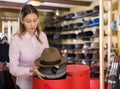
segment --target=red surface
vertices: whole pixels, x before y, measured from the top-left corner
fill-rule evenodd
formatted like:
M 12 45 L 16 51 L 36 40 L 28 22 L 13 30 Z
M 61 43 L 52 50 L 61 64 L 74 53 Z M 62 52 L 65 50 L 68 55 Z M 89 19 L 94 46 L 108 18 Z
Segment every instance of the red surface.
M 71 65 L 67 66 L 67 72 L 71 77 L 72 75 L 73 81 L 73 89 L 90 89 L 90 70 L 89 66 L 81 65 L 77 64 L 75 65 Z
M 37 78 L 33 78 L 33 89 L 73 89 L 72 86 L 72 78 L 68 78 L 59 80 L 41 80 Z
M 76 64 L 72 65 L 68 65 L 67 67 L 67 71 L 68 75 L 73 76 L 71 77 L 75 77 L 75 76 L 77 77 L 80 76 L 78 77 L 83 76 L 89 76 L 90 74 L 90 70 L 89 66 L 82 65 Z
M 99 78 L 91 78 L 90 81 L 90 89 L 100 89 L 100 82 Z

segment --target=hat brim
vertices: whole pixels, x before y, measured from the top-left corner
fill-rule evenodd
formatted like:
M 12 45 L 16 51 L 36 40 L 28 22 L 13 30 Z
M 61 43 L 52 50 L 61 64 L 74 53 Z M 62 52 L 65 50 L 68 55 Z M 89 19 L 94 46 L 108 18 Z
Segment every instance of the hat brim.
M 60 58 L 61 62 L 60 63 L 52 65 L 47 65 L 41 64 L 40 60 L 42 59 L 39 58 L 34 61 L 34 63 L 36 66 L 45 67 L 52 67 L 56 65 L 60 65 L 64 63 L 67 63 L 66 57 L 61 56 L 63 57 Z
M 99 22 L 95 23 L 93 23 L 88 26 L 91 27 L 99 25 Z
M 92 16 L 93 14 L 93 12 L 89 12 L 91 13 L 85 13 L 85 16 Z
M 92 16 L 98 16 L 99 15 L 99 11 L 96 11 L 92 13 Z

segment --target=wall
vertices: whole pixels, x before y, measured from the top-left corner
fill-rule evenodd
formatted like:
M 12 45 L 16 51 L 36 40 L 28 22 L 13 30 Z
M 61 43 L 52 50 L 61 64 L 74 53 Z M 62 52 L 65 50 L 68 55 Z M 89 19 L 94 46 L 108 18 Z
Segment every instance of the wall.
M 18 14 L 18 12 L 6 12 L 0 9 L 0 33 L 2 30 L 2 21 L 1 17 L 13 17 L 17 18 Z
M 62 15 L 64 15 L 70 13 L 74 13 L 78 11 L 88 10 L 89 9 L 94 9 L 92 8 L 96 5 L 99 5 L 99 0 L 95 0 L 90 6 L 78 6 L 71 8 L 69 12 L 63 12 Z M 13 17 L 17 18 L 19 14 L 19 11 L 14 12 L 16 11 L 12 12 L 6 12 L 0 9 L 0 17 L 2 16 L 7 17 L 7 16 L 12 17 Z M 47 14 L 49 13 L 44 13 L 40 12 L 39 15 L 40 13 L 40 20 L 42 28 L 44 27 L 44 21 L 46 17 L 50 17 L 53 16 L 53 12 L 51 15 L 51 13 Z M 113 6 L 112 4 L 112 9 L 115 10 L 118 8 L 117 5 L 118 7 L 117 2 L 118 4 L 118 0 L 112 0 Z M 2 30 L 2 19 L 0 18 L 0 33 Z M 106 1 L 105 0 L 104 6 L 105 4 L 105 10 L 109 9 L 108 8 L 108 5 Z M 117 16 L 115 13 L 114 17 L 116 20 L 116 16 Z M 116 39 L 115 41 L 117 41 Z
M 2 21 L 3 19 L 1 19 L 1 17 L 10 17 L 10 18 L 16 18 L 17 21 L 18 15 L 19 15 L 19 11 L 13 11 L 13 12 L 11 12 L 9 11 L 8 13 L 7 11 L 4 11 L 0 9 L 0 32 L 2 32 Z M 44 21 L 46 17 L 50 17 L 50 16 L 53 16 L 53 13 L 50 12 L 50 13 L 46 13 L 46 12 L 39 12 L 39 15 L 40 15 L 40 22 L 42 27 L 44 25 Z M 6 19 L 6 20 L 9 20 L 9 19 Z M 41 28 L 43 28 L 41 27 Z M 4 19 L 5 20 L 5 19 Z
M 93 3 L 92 2 L 90 6 L 76 6 L 70 9 L 70 12 L 64 12 L 63 15 L 70 13 L 73 13 L 78 11 L 82 11 L 90 9 L 94 9 L 92 8 L 96 5 L 99 5 L 99 0 L 95 0 Z

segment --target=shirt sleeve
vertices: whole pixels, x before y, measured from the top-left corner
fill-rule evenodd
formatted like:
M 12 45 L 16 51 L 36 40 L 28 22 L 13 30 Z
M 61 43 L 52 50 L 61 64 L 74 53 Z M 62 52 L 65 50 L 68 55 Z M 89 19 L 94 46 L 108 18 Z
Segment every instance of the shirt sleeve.
M 9 70 L 11 74 L 15 76 L 26 75 L 31 75 L 33 74 L 29 72 L 29 67 L 27 67 L 19 66 L 19 59 L 20 55 L 19 48 L 17 43 L 17 39 L 14 37 L 13 37 L 10 42 L 9 53 L 10 62 L 9 65 Z

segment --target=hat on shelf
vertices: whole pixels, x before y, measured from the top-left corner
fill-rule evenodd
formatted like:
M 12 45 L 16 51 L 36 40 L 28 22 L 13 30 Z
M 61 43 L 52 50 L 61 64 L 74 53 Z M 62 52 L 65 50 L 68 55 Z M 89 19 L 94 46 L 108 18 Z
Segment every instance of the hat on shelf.
M 86 32 L 82 32 L 77 35 L 81 38 L 79 39 L 86 40 L 90 40 L 90 37 L 93 36 L 93 32 L 91 31 L 84 31 Z
M 71 60 L 75 59 L 76 55 L 77 54 L 72 53 L 68 53 L 67 56 L 67 60 Z
M 74 19 L 75 14 L 74 13 L 71 13 L 67 14 L 63 16 L 64 20 L 70 20 Z
M 73 29 L 77 29 L 81 28 L 82 25 L 83 27 L 83 23 L 81 22 L 77 22 L 79 23 L 75 23 Z
M 63 45 L 61 44 L 54 44 L 49 46 L 54 47 L 55 47 L 59 49 L 61 49 Z
M 82 18 L 83 24 L 81 27 L 81 28 L 85 28 L 89 26 L 90 23 L 91 25 L 92 21 L 91 19 L 87 20 L 83 19 Z
M 93 59 L 92 57 L 93 61 L 99 60 L 99 52 L 95 52 L 97 53 L 93 53 Z
M 76 34 L 72 33 L 70 34 L 63 34 L 61 35 L 61 39 L 74 39 L 78 36 Z
M 94 49 L 99 48 L 99 42 L 95 42 L 91 43 L 91 48 Z
M 54 26 L 50 26 L 52 27 L 48 27 L 47 30 L 50 31 L 56 31 L 56 27 Z
M 82 49 L 83 48 L 83 44 L 76 44 L 75 47 L 75 49 Z
M 65 48 L 68 49 L 74 49 L 75 47 L 75 45 L 73 44 L 65 44 Z
M 54 26 L 50 26 L 52 27 L 46 27 L 45 26 L 44 31 L 56 31 L 56 27 Z
M 95 73 L 99 73 L 100 69 L 99 65 L 92 65 L 91 67 L 91 71 Z
M 68 29 L 68 25 L 64 25 L 62 28 L 63 31 L 67 31 Z
M 53 34 L 47 34 L 47 38 L 49 39 L 53 39 Z
M 93 14 L 93 10 L 90 9 L 85 11 L 85 16 L 91 16 Z
M 70 25 L 69 23 L 67 30 L 73 30 L 74 24 L 75 23 L 71 23 Z
M 56 28 L 56 32 L 61 32 L 63 28 L 64 27 L 59 26 L 57 27 Z
M 93 55 L 93 53 L 88 53 L 84 56 L 86 57 L 84 58 L 88 60 L 89 58 L 89 60 L 92 59 Z
M 67 56 L 67 63 L 69 64 L 73 64 L 76 56 L 76 54 L 72 53 L 68 53 Z
M 94 18 L 96 19 L 93 19 L 91 24 L 89 24 L 89 27 L 98 26 L 99 24 L 99 18 Z
M 78 52 L 77 57 L 79 60 L 85 59 L 85 54 L 83 53 L 79 53 Z
M 8 40 L 7 36 L 6 36 L 1 33 L 0 36 L 0 41 L 7 41 Z
M 93 31 L 93 36 L 99 36 L 99 28 L 96 28 L 94 32 Z
M 61 39 L 68 39 L 68 34 L 62 34 L 61 37 Z
M 54 22 L 54 18 L 46 18 L 44 22 L 47 23 L 53 23 Z
M 83 48 L 84 49 L 89 49 L 91 44 L 92 43 L 84 43 Z
M 94 10 L 90 9 L 85 11 L 80 11 L 76 12 L 76 17 L 78 18 L 82 18 L 88 16 L 92 16 L 93 15 L 93 11 Z
M 57 33 L 53 34 L 53 39 L 56 40 L 60 40 L 61 39 L 61 35 L 59 34 L 55 34 Z
M 55 47 L 59 49 L 60 49 L 64 46 L 61 44 L 55 44 Z
M 116 21 L 113 21 L 111 25 L 112 29 L 115 30 L 116 30 L 117 26 L 117 25 Z
M 42 53 L 40 58 L 36 59 L 34 63 L 35 63 L 36 66 L 45 67 L 52 67 L 56 65 L 60 65 L 66 63 L 66 58 L 65 57 L 60 55 L 60 53 L 58 49 L 54 47 L 48 47 L 50 48 L 45 48 Z
M 78 36 L 76 34 L 72 33 L 70 34 L 68 34 L 68 39 L 74 39 Z
M 99 5 L 95 5 L 97 6 L 94 6 L 92 14 L 92 16 L 98 16 L 99 14 Z
M 77 18 L 81 18 L 85 17 L 85 11 L 78 11 L 77 13 L 76 11 L 76 16 Z
M 57 16 L 54 20 L 55 23 L 62 22 L 63 21 L 63 17 L 61 16 Z

